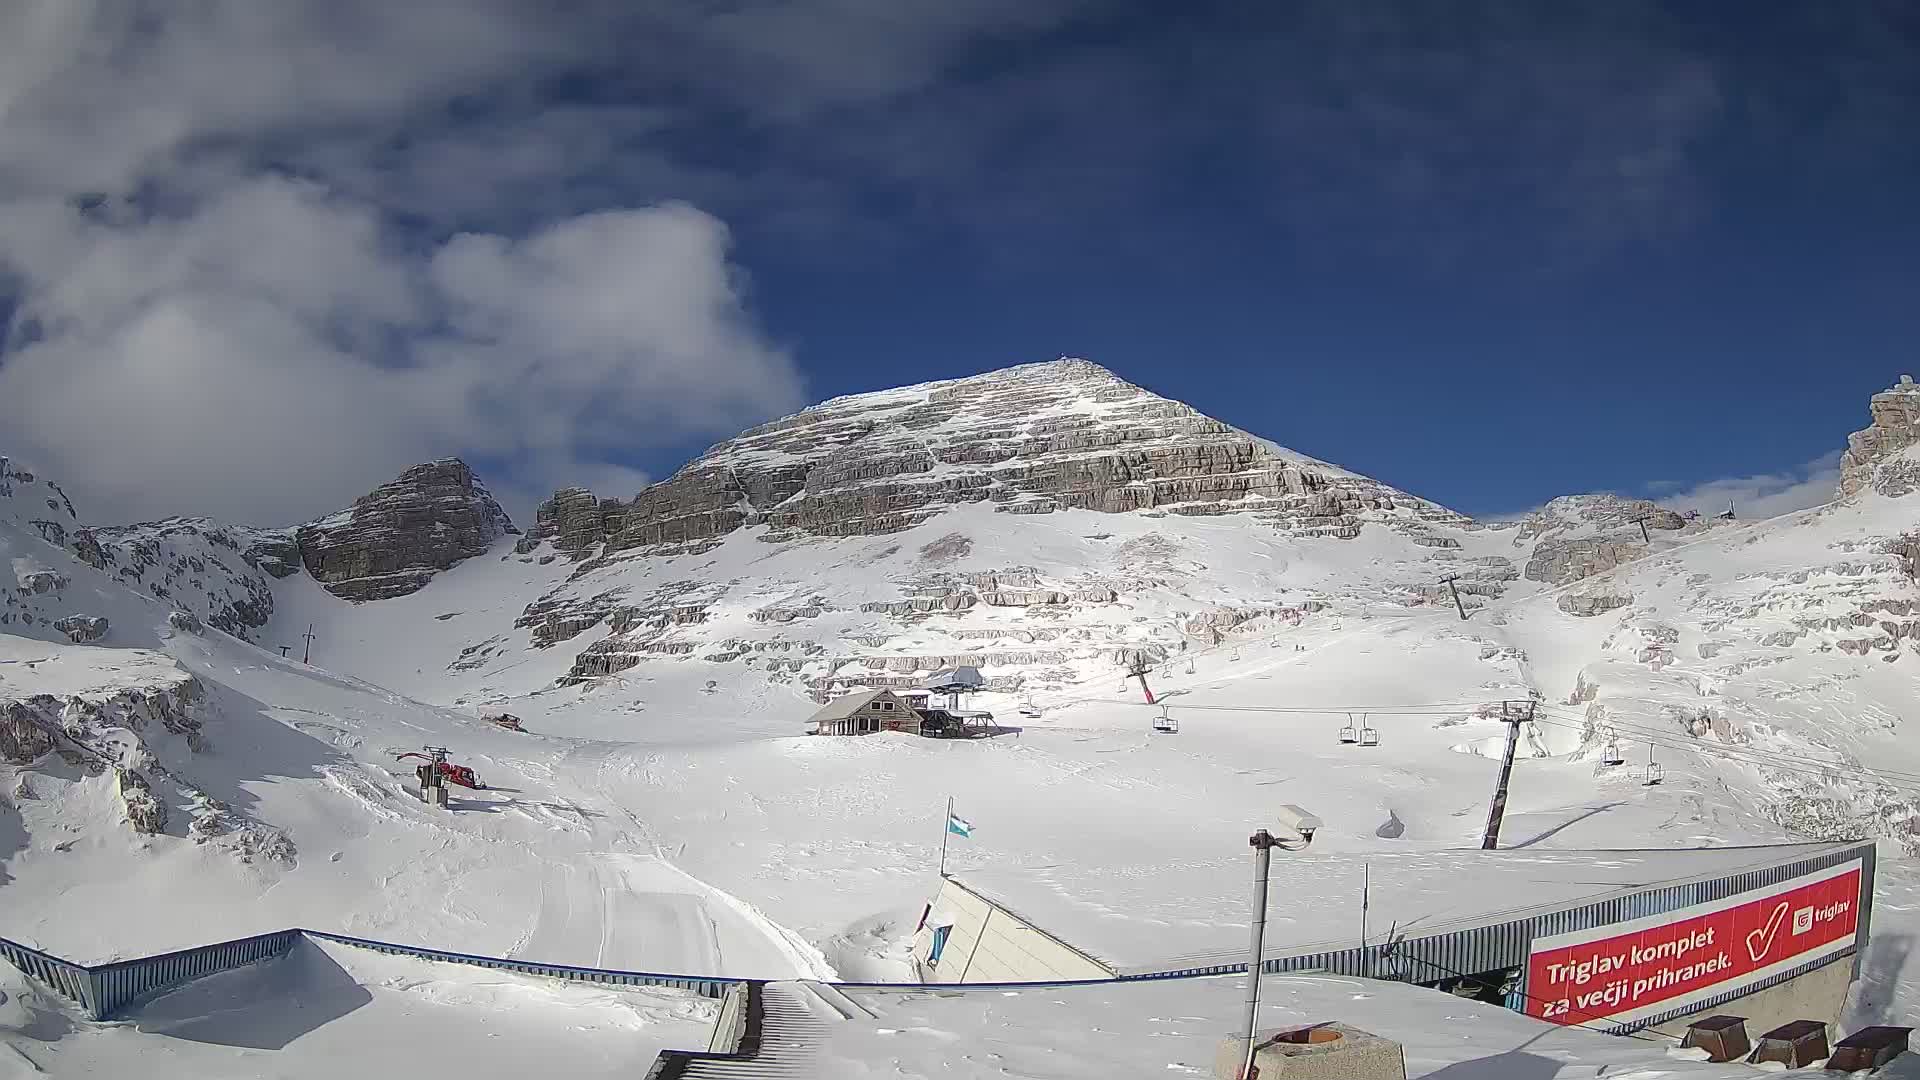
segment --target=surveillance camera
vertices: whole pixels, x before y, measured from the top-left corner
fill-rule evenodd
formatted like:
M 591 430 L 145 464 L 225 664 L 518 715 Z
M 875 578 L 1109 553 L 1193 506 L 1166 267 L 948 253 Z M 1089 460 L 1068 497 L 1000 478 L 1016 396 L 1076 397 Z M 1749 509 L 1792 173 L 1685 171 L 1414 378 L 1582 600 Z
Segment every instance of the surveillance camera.
M 1280 830 L 1293 832 L 1303 839 L 1310 840 L 1313 835 L 1324 824 L 1319 818 L 1295 804 L 1283 804 L 1276 812 L 1276 824 Z

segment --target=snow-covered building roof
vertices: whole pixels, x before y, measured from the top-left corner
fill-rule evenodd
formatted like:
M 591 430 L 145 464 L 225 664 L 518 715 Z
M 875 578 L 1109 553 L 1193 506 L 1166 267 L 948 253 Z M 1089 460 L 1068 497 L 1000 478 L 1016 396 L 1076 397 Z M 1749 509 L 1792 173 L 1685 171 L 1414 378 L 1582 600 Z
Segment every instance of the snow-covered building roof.
M 1275 855 L 1271 869 L 1266 953 L 1269 958 L 1347 948 L 1360 944 L 1364 917 L 1369 943 L 1385 943 L 1389 934 L 1420 937 L 1504 922 L 1656 886 L 1719 877 L 1836 852 L 1855 846 L 1839 842 L 1714 848 L 1580 851 L 1470 850 L 1364 855 L 1307 851 Z M 1124 866 L 1072 863 L 1033 868 L 968 871 L 952 875 L 961 886 L 1123 975 L 1208 967 L 1245 961 L 1251 878 L 1251 859 L 1239 857 Z
M 986 681 L 977 666 L 961 666 L 937 672 L 924 680 L 920 684 L 923 689 L 938 692 L 945 692 L 957 689 L 968 690 L 979 690 L 985 687 Z
M 845 695 L 828 702 L 809 718 L 809 723 L 843 720 L 851 717 L 869 704 L 879 699 L 893 697 L 890 691 L 883 689 Z
M 1117 1076 L 1211 1076 L 1215 1052 L 1241 1014 L 1245 980 L 1233 976 L 1026 989 L 949 987 L 936 992 L 875 987 L 845 988 L 833 997 L 857 1006 L 831 1013 L 823 1003 L 816 1014 L 829 1020 L 812 1030 L 803 1065 L 811 1075 L 900 1078 L 963 1074 L 969 1061 L 983 1073 L 1003 1071 L 1040 1080 L 1081 1080 Z M 1401 1043 L 1408 1077 L 1482 1078 L 1586 1075 L 1711 1080 L 1755 1075 L 1745 1063 L 1706 1064 L 1704 1050 L 1678 1050 L 1666 1040 L 1622 1038 L 1569 1027 L 1552 1027 L 1491 1005 L 1394 983 L 1309 975 L 1269 976 L 1262 985 L 1258 1028 L 1263 1031 L 1340 1020 Z

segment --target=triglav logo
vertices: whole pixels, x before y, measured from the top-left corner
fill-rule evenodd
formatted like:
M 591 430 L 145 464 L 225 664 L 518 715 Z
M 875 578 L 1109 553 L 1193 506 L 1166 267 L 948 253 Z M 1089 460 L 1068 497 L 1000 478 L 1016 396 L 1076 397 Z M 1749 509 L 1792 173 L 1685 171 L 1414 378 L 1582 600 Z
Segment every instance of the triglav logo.
M 1796 936 L 1803 934 L 1811 930 L 1814 924 L 1814 908 L 1810 905 L 1795 910 L 1793 916 L 1792 934 Z

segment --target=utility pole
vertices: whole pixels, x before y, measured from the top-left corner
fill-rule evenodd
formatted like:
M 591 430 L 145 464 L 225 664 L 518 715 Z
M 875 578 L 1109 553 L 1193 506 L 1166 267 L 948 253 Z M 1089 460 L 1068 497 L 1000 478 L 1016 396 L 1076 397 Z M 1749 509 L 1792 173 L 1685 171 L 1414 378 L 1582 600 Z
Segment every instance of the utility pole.
M 1651 519 L 1652 514 L 1642 514 L 1632 519 L 1632 523 L 1638 524 L 1643 534 L 1643 540 L 1650 546 L 1651 542 L 1647 522 Z
M 1259 829 L 1248 840 L 1254 852 L 1254 876 L 1250 954 L 1245 999 L 1245 1043 L 1240 1080 L 1253 1080 L 1259 998 L 1259 988 L 1262 965 L 1271 851 L 1278 843 L 1266 829 Z
M 1468 617 L 1456 585 L 1460 575 L 1456 574 L 1442 578 L 1441 583 L 1446 584 L 1449 588 L 1462 621 L 1467 621 Z
M 308 631 L 303 636 L 305 640 L 305 647 L 303 651 L 303 664 L 310 664 L 311 645 L 315 636 L 313 626 L 310 622 Z
M 1503 721 L 1509 725 L 1503 761 L 1492 803 L 1482 846 L 1483 850 L 1496 850 L 1508 792 L 1511 772 L 1516 752 L 1520 726 L 1534 719 L 1535 702 L 1529 700 L 1525 713 L 1521 714 L 1514 708 L 1515 702 L 1503 702 Z

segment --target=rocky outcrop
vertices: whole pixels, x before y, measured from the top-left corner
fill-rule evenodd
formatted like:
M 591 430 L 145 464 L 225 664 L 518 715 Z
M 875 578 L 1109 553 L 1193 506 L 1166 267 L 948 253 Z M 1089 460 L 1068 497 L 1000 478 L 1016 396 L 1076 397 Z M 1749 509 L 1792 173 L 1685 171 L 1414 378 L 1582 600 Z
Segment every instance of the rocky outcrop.
M 350 509 L 298 528 L 295 538 L 306 570 L 334 595 L 353 601 L 375 600 L 409 594 L 424 586 L 437 573 L 488 550 L 495 540 L 518 531 L 472 470 L 459 459 L 444 459 L 412 468 L 359 500 Z
M 224 525 L 205 518 L 178 518 L 91 530 L 103 568 L 129 587 L 185 609 L 210 625 L 247 640 L 268 623 L 275 606 L 271 580 L 299 569 L 297 551 L 292 530 L 260 530 Z
M 149 782 L 139 773 L 131 769 L 117 768 L 115 772 L 117 792 L 122 802 L 127 821 L 136 833 L 151 835 L 163 832 L 167 823 L 167 807 L 153 796 Z
M 1906 450 L 1920 440 L 1920 385 L 1904 374 L 1892 388 L 1872 396 L 1869 405 L 1871 425 L 1848 436 L 1848 447 L 1841 457 L 1839 494 L 1845 498 L 1870 487 L 1894 498 L 1906 494 L 1920 484 L 1920 468 L 1913 462 L 1902 460 Z
M 1522 521 L 1516 542 L 1610 535 L 1623 539 L 1630 534 L 1638 542 L 1641 538 L 1639 527 L 1642 519 L 1649 530 L 1676 531 L 1691 527 L 1704 528 L 1705 524 L 1669 508 L 1662 507 L 1648 500 L 1629 498 L 1609 493 L 1590 493 L 1558 497 L 1531 513 Z
M 1258 511 L 1271 523 L 1311 535 L 1351 538 L 1367 520 L 1463 522 L 1450 511 L 1246 434 L 1183 405 L 1151 394 L 1084 360 L 1063 359 L 944 382 L 834 399 L 751 430 L 715 446 L 667 481 L 650 486 L 630 501 L 596 499 L 582 489 L 565 489 L 543 504 L 522 549 L 550 540 L 561 551 L 578 554 L 594 547 L 696 550 L 746 525 L 769 525 L 769 537 L 872 535 L 905 530 L 956 504 L 991 501 L 1000 510 L 1031 513 L 1065 509 L 1211 514 Z M 954 557 L 942 547 L 926 557 Z
M 1592 617 L 1626 606 L 1633 601 L 1632 595 L 1602 591 L 1591 593 L 1569 593 L 1559 596 L 1556 606 L 1563 612 L 1580 617 Z
M 579 558 L 598 548 L 607 553 L 633 548 L 673 546 L 687 551 L 724 536 L 746 523 L 751 508 L 729 469 L 688 467 L 666 481 L 649 486 L 631 500 L 599 499 L 581 487 L 560 490 L 536 510 L 536 524 L 515 548 L 524 555 L 548 539 L 563 553 Z
M 30 790 L 27 779 L 33 768 L 53 769 L 49 779 L 111 785 L 103 792 L 119 801 L 127 825 L 138 834 L 153 835 L 167 830 L 172 810 L 185 806 L 194 819 L 188 829 L 198 842 L 221 834 L 221 845 L 238 850 L 256 847 L 272 848 L 276 830 L 255 823 L 204 792 L 180 770 L 208 747 L 197 710 L 205 695 L 199 680 L 175 667 L 155 667 L 150 680 L 63 697 L 45 694 L 0 703 L 0 759 L 22 768 L 17 790 Z
M 45 517 L 51 520 L 70 522 L 78 519 L 71 502 L 53 480 L 43 478 L 16 463 L 6 455 L 0 455 L 0 499 L 17 499 L 28 508 L 29 518 Z
M 295 532 L 291 530 L 263 530 L 253 532 L 246 538 L 248 542 L 242 550 L 243 559 L 277 579 L 284 579 L 301 570 L 303 565 Z
M 0 761 L 13 765 L 28 765 L 55 749 L 54 729 L 46 720 L 46 711 L 27 701 L 13 701 L 0 704 Z
M 66 634 L 70 641 L 76 644 L 91 643 L 104 638 L 108 630 L 109 620 L 103 616 L 72 615 L 56 620 L 53 624 L 54 629 Z
M 1598 538 L 1584 538 L 1542 544 L 1532 552 L 1524 572 L 1526 579 L 1557 586 L 1580 580 L 1642 557 L 1647 549 L 1639 543 Z
M 530 552 L 542 542 L 550 540 L 561 551 L 581 556 L 606 539 L 606 526 L 600 510 L 600 501 L 590 490 L 574 487 L 560 490 L 536 509 L 535 523 L 516 545 L 515 551 L 524 554 Z

